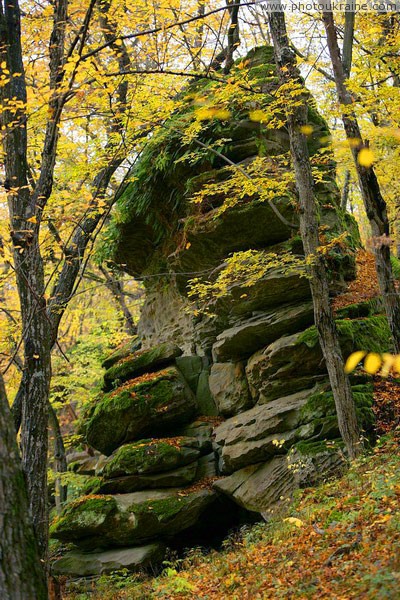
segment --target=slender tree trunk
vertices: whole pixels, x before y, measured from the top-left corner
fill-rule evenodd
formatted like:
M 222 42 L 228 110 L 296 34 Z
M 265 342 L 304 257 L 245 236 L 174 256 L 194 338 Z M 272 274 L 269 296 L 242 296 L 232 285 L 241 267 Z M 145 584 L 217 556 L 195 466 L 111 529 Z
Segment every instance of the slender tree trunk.
M 57 415 L 51 403 L 49 401 L 49 423 L 53 433 L 54 443 L 54 464 L 56 475 L 55 490 L 56 505 L 58 512 L 67 499 L 67 485 L 62 485 L 61 481 L 60 474 L 67 472 L 67 462 L 65 449 L 62 435 Z
M 350 186 L 351 177 L 350 175 L 350 171 L 347 169 L 345 173 L 345 177 L 342 191 L 341 200 L 341 208 L 346 211 L 347 209 L 347 204 L 349 196 Z
M 40 560 L 31 522 L 25 483 L 12 420 L 6 396 L 3 378 L 0 373 L 0 599 L 5 600 L 47 600 L 46 580 Z
M 355 113 L 351 110 L 346 110 L 342 117 L 344 128 L 347 138 L 352 141 L 351 148 L 360 188 L 367 216 L 371 225 L 376 267 L 379 285 L 390 329 L 393 339 L 395 352 L 400 354 L 400 297 L 396 291 L 390 258 L 390 247 L 387 241 L 390 234 L 390 228 L 386 204 L 380 190 L 380 186 L 373 167 L 365 167 L 359 164 L 359 152 L 367 146 L 363 143 L 361 133 Z M 331 59 L 339 102 L 344 106 L 352 105 L 353 100 L 345 84 L 346 76 L 341 58 L 332 11 L 324 11 L 323 20 L 326 32 L 328 47 Z M 355 147 L 354 139 L 359 141 Z
M 325 360 L 336 407 L 339 428 L 350 458 L 352 459 L 359 455 L 362 448 L 356 410 L 349 380 L 344 371 L 344 365 L 337 332 L 329 299 L 328 279 L 323 257 L 318 251 L 319 241 L 317 205 L 313 190 L 314 184 L 311 169 L 306 138 L 301 129 L 307 122 L 307 94 L 304 90 L 303 101 L 296 102 L 297 106 L 290 106 L 289 100 L 286 115 L 290 141 L 291 154 L 294 166 L 300 206 L 300 231 L 307 261 L 309 266 L 310 284 L 313 302 L 315 323 L 319 334 L 319 340 Z M 286 28 L 284 13 L 281 11 L 269 12 L 269 25 L 273 41 L 278 72 L 281 84 L 295 83 L 300 81 L 294 52 L 290 49 Z
M 114 278 L 104 267 L 100 266 L 99 268 L 104 277 L 106 282 L 106 286 L 109 290 L 119 306 L 122 312 L 125 323 L 125 329 L 129 335 L 135 335 L 137 332 L 137 328 L 134 322 L 133 317 L 126 303 L 125 296 L 123 290 L 122 283 Z

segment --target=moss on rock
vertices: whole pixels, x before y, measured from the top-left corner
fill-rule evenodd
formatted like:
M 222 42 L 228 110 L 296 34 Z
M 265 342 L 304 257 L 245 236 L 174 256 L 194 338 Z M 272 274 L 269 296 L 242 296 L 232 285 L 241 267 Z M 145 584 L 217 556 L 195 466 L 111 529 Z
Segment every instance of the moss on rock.
M 361 319 L 337 319 L 336 323 L 339 335 L 342 350 L 346 355 L 357 350 L 364 350 L 368 352 L 387 352 L 390 348 L 390 333 L 386 317 L 383 315 L 377 315 Z M 297 340 L 297 344 L 304 344 L 311 349 L 319 345 L 317 327 L 312 326 L 299 336 Z
M 312 423 L 313 433 L 309 436 L 314 439 L 333 439 L 339 436 L 339 431 L 337 421 L 335 404 L 332 391 L 320 391 L 311 395 L 306 404 L 301 411 L 301 421 L 308 425 Z M 355 402 L 358 420 L 361 427 L 366 432 L 370 431 L 374 423 L 374 415 L 372 410 L 373 398 L 373 384 L 361 384 L 352 386 L 353 397 Z
M 127 546 L 136 544 L 158 537 L 172 536 L 194 525 L 204 510 L 216 500 L 216 493 L 210 490 L 203 489 L 182 493 L 175 490 L 165 491 L 159 490 L 138 492 L 113 496 L 85 497 L 65 509 L 60 517 L 51 527 L 51 536 L 62 541 L 73 542 L 77 545 L 84 548 Z
M 103 453 L 109 455 L 118 447 L 127 442 L 136 440 L 151 433 L 155 435 L 168 431 L 175 426 L 182 425 L 190 420 L 194 416 L 196 405 L 194 396 L 179 372 L 174 367 L 166 370 L 146 375 L 129 381 L 119 388 L 112 392 L 104 395 L 90 412 L 85 427 L 87 440 L 89 444 Z
M 50 530 L 50 536 L 59 539 L 67 539 L 69 531 L 74 531 L 74 536 L 79 537 L 84 537 L 89 536 L 94 533 L 98 534 L 106 531 L 108 521 L 110 516 L 116 513 L 117 509 L 117 504 L 113 496 L 105 495 L 91 495 L 84 496 L 69 504 L 64 510 L 60 517 L 56 518 L 51 525 Z
M 120 384 L 128 380 L 147 372 L 153 372 L 172 363 L 174 359 L 182 354 L 182 350 L 178 347 L 172 344 L 164 343 L 152 348 L 148 350 L 140 350 L 131 355 L 126 356 L 117 362 L 107 370 L 104 376 L 104 388 L 107 392 L 112 389 L 113 383 L 117 381 Z
M 151 473 L 159 473 L 171 470 L 190 463 L 197 459 L 200 453 L 198 441 L 194 438 L 182 437 L 167 439 L 145 439 L 135 443 L 122 446 L 113 454 L 107 462 L 103 471 L 104 477 L 108 479 L 128 475 L 137 475 Z

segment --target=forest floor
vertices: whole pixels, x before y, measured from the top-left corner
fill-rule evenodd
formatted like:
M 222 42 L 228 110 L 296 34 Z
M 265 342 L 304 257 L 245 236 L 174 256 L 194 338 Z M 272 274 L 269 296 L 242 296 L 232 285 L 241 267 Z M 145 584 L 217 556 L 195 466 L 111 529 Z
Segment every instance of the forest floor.
M 93 589 L 71 591 L 64 597 L 69 600 L 147 600 L 160 598 L 177 600 L 189 598 L 244 600 L 303 599 L 315 598 L 332 600 L 365 599 L 398 599 L 400 587 L 400 399 L 399 386 L 394 381 L 376 379 L 376 410 L 378 422 L 378 433 L 382 434 L 373 450 L 352 464 L 349 470 L 340 478 L 325 482 L 316 487 L 299 491 L 288 513 L 269 522 L 243 528 L 225 540 L 222 551 L 204 554 L 200 548 L 190 551 L 186 557 L 169 561 L 160 575 L 154 576 L 143 574 L 118 574 L 102 577 L 93 582 Z

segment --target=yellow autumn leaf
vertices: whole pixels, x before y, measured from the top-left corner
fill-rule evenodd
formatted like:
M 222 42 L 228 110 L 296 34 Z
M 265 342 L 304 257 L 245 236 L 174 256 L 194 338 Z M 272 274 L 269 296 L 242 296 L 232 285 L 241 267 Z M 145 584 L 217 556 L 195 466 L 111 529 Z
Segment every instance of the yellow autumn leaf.
M 220 120 L 225 120 L 230 119 L 231 115 L 230 111 L 226 109 L 216 109 L 213 114 L 214 118 L 216 118 Z
M 249 117 L 251 121 L 258 122 L 264 122 L 268 120 L 268 116 L 266 112 L 259 109 L 252 111 L 249 113 Z
M 400 355 L 396 355 L 394 359 L 393 366 L 393 370 L 396 374 L 400 375 Z
M 299 528 L 303 527 L 304 526 L 304 522 L 301 520 L 297 518 L 293 517 L 288 517 L 284 519 L 284 522 L 287 522 L 294 525 Z
M 383 377 L 387 377 L 389 374 L 394 363 L 396 357 L 393 355 L 389 353 L 383 353 L 382 356 L 383 361 L 383 365 L 381 371 L 382 378 Z
M 358 160 L 359 165 L 363 166 L 364 167 L 371 167 L 374 162 L 375 158 L 374 153 L 368 148 L 362 148 L 358 154 L 357 160 Z
M 384 515 L 380 518 L 373 521 L 372 526 L 376 524 L 383 524 L 391 520 L 392 516 L 393 515 L 387 514 L 385 515 Z
M 8 66 L 7 65 L 6 61 L 2 61 L 0 67 L 2 68 L 0 69 L 4 69 Z
M 35 224 L 37 223 L 37 218 L 35 215 L 27 219 L 27 222 Z
M 201 107 L 196 110 L 195 109 L 195 114 L 196 118 L 200 121 L 207 120 L 211 119 L 214 113 L 215 112 L 211 109 L 206 107 Z
M 366 372 L 370 374 L 374 374 L 378 372 L 380 368 L 382 363 L 382 359 L 380 355 L 376 353 L 371 353 L 369 354 L 368 354 L 364 362 L 364 368 Z
M 301 127 L 300 128 L 301 133 L 302 133 L 307 136 L 311 135 L 313 133 L 313 129 L 312 125 L 306 124 L 308 125 L 304 125 Z
M 352 353 L 347 359 L 347 360 L 345 364 L 345 371 L 347 374 L 352 372 L 356 367 L 361 360 L 363 359 L 367 352 L 363 351 L 359 351 Z

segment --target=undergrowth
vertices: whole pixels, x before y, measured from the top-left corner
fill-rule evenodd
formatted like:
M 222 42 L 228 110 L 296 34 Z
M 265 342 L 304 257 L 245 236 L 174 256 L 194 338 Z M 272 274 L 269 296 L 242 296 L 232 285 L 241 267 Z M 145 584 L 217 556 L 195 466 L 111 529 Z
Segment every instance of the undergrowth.
M 364 599 L 369 600 L 398 598 L 400 586 L 400 473 L 399 432 L 381 438 L 373 452 L 356 461 L 341 479 L 326 482 L 320 486 L 299 491 L 296 499 L 288 515 L 244 529 L 226 539 L 222 553 L 214 551 L 205 556 L 200 549 L 192 550 L 184 559 L 169 559 L 160 575 L 118 573 L 112 576 L 103 576 L 84 592 L 70 590 L 65 597 L 69 600 L 141 600 L 161 598 L 178 599 L 193 598 L 242 600 L 247 599 Z

